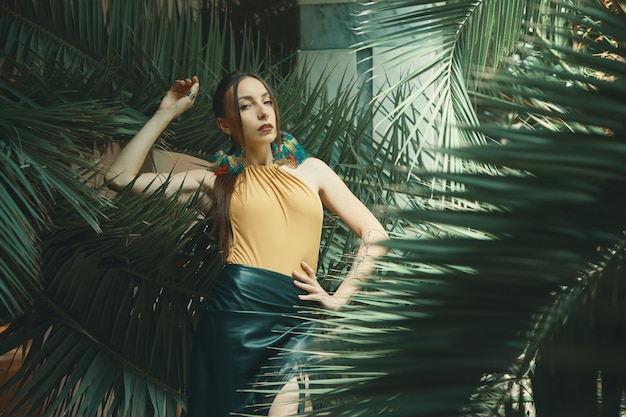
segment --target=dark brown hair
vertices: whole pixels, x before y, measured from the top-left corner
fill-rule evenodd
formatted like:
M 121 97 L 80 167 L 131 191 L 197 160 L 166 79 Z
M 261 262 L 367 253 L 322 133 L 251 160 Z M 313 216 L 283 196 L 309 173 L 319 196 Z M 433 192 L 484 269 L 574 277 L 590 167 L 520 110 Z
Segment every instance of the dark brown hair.
M 278 135 L 274 142 L 279 148 L 281 144 L 280 123 L 280 117 L 275 95 L 265 80 L 255 73 L 248 73 L 234 72 L 225 75 L 217 86 L 213 96 L 213 111 L 216 118 L 226 117 L 226 105 L 231 103 L 233 111 L 239 122 L 239 128 L 242 135 L 242 144 L 245 151 L 245 141 L 237 97 L 239 81 L 248 77 L 256 79 L 262 83 L 269 93 L 275 110 Z M 215 204 L 213 211 L 213 234 L 218 238 L 220 250 L 226 260 L 233 239 L 229 211 L 231 198 L 238 175 L 225 174 L 216 176 L 213 192 Z M 239 146 L 233 142 L 233 151 Z M 232 100 L 227 100 L 229 93 Z

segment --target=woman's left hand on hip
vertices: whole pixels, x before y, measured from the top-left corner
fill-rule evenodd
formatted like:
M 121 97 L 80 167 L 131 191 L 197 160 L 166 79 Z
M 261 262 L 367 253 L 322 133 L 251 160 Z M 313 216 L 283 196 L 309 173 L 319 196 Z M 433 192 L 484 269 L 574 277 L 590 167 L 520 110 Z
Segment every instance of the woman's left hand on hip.
M 293 271 L 291 275 L 295 278 L 294 283 L 297 287 L 308 293 L 306 294 L 299 295 L 300 300 L 313 301 L 317 301 L 325 308 L 331 310 L 338 310 L 341 308 L 341 304 L 330 295 L 327 292 L 318 281 L 313 268 L 304 261 L 300 263 L 305 273 Z

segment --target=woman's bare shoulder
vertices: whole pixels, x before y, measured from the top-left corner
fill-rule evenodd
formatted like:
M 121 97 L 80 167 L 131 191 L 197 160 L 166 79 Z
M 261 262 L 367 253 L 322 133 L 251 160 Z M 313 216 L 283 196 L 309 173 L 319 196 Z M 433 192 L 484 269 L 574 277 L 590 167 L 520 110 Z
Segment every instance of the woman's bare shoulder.
M 336 182 L 338 177 L 334 171 L 327 163 L 320 159 L 312 157 L 308 157 L 296 168 L 291 170 L 295 176 L 300 178 L 303 181 L 308 184 L 317 192 L 319 192 L 323 189 Z
M 325 183 L 331 183 L 331 184 L 339 179 L 339 177 L 335 171 L 326 162 L 322 160 L 317 158 L 309 157 L 301 164 L 305 169 L 317 178 L 319 184 L 321 185 Z
M 318 158 L 314 157 L 307 157 L 298 167 L 298 169 L 302 168 L 302 170 L 306 171 L 310 171 L 319 173 L 321 171 L 325 171 L 332 170 L 324 161 Z
M 306 184 L 317 193 L 319 189 L 319 180 L 320 170 L 323 170 L 326 165 L 324 162 L 316 158 L 308 157 L 296 167 L 293 167 L 289 165 L 283 165 L 281 168 L 285 170 Z

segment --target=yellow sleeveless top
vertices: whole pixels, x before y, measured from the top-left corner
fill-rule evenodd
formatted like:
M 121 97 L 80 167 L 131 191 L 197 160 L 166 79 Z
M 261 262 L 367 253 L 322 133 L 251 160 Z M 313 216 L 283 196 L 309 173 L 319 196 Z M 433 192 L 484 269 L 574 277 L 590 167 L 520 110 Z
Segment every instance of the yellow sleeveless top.
M 229 213 L 233 232 L 233 243 L 226 261 L 230 263 L 247 265 L 270 270 L 291 276 L 292 270 L 302 271 L 300 261 L 305 261 L 315 270 L 317 265 L 323 218 L 323 209 L 318 197 L 304 182 L 282 169 L 276 164 L 268 166 L 248 165 L 237 178 L 230 205 Z

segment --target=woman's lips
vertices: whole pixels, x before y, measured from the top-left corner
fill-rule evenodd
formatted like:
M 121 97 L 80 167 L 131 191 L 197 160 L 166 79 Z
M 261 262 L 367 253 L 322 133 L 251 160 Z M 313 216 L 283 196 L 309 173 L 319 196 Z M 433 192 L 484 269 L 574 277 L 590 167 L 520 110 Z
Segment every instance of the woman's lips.
M 264 124 L 258 128 L 258 131 L 264 132 L 268 132 L 273 130 L 273 125 L 271 124 Z

